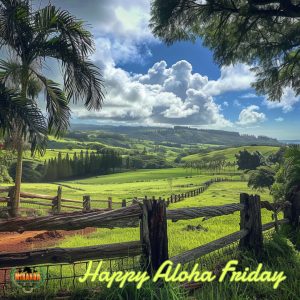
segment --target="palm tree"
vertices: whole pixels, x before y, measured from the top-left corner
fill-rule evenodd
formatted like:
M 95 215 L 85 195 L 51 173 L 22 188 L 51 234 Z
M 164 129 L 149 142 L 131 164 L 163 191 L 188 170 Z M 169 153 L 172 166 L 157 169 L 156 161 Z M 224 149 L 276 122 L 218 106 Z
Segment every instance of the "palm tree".
M 5 88 L 14 88 L 15 97 L 24 102 L 28 102 L 28 109 L 35 109 L 36 113 L 40 114 L 38 96 L 43 89 L 46 105 L 46 114 L 44 118 L 49 133 L 58 136 L 69 127 L 70 110 L 69 104 L 72 100 L 75 104 L 82 99 L 87 109 L 100 109 L 104 97 L 101 76 L 97 67 L 88 60 L 89 55 L 95 50 L 91 33 L 84 28 L 83 23 L 68 12 L 57 8 L 51 4 L 34 12 L 28 0 L 0 0 L 0 48 L 7 50 L 8 60 L 0 60 L 0 81 Z M 17 163 L 15 185 L 15 207 L 19 207 L 22 170 L 22 158 L 24 139 L 24 131 L 28 130 L 33 119 L 25 121 L 20 114 L 20 119 L 12 124 L 17 147 Z M 63 75 L 63 90 L 59 84 L 46 77 L 43 73 L 50 58 L 60 62 Z M 34 150 L 40 140 L 35 137 L 32 145 Z M 27 127 L 22 126 L 26 123 Z

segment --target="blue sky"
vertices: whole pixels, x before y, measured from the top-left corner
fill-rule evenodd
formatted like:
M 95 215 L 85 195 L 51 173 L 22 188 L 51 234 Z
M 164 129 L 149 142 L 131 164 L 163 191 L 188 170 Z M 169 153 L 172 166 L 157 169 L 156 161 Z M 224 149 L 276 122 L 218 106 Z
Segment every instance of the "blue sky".
M 196 43 L 186 42 L 180 42 L 168 47 L 154 37 L 148 27 L 149 13 L 149 0 L 133 0 L 129 1 L 115 0 L 87 0 L 83 2 L 78 0 L 53 0 L 52 3 L 69 11 L 87 22 L 95 38 L 96 51 L 91 58 L 102 70 L 106 91 L 106 98 L 102 110 L 98 112 L 88 112 L 81 106 L 73 106 L 73 122 L 80 123 L 157 126 L 185 125 L 201 128 L 223 129 L 258 135 L 266 135 L 282 139 L 300 139 L 300 134 L 297 129 L 299 125 L 300 100 L 291 90 L 287 89 L 284 94 L 281 102 L 273 103 L 269 102 L 265 96 L 257 96 L 251 86 L 254 76 L 249 67 L 245 65 L 225 66 L 221 67 L 215 64 L 213 57 L 213 53 L 202 45 L 200 39 Z M 60 80 L 60 75 L 53 70 L 54 79 Z M 47 4 L 47 1 L 42 0 L 41 5 Z

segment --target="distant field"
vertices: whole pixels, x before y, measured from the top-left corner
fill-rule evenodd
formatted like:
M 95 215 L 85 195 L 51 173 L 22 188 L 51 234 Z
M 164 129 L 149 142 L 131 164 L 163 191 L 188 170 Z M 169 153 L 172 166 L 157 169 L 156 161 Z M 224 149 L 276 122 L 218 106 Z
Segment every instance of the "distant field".
M 278 151 L 279 147 L 273 146 L 243 146 L 239 147 L 229 148 L 221 150 L 216 150 L 206 154 L 196 154 L 187 156 L 183 158 L 182 157 L 182 161 L 187 162 L 199 160 L 205 157 L 211 157 L 215 155 L 224 155 L 227 159 L 229 161 L 234 161 L 235 159 L 235 154 L 245 149 L 251 152 L 258 151 L 267 156 L 277 151 Z

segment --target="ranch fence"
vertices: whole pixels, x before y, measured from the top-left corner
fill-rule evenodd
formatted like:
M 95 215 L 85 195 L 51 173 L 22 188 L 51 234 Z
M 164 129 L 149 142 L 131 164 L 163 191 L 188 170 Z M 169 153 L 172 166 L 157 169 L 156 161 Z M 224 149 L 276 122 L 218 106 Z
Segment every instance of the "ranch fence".
M 234 244 L 238 244 L 238 249 L 254 251 L 255 255 L 260 257 L 263 249 L 263 232 L 285 223 L 289 223 L 295 228 L 299 226 L 300 210 L 300 194 L 298 193 L 282 207 L 265 201 L 260 201 L 260 197 L 256 195 L 240 194 L 240 203 L 235 203 L 218 206 L 196 207 L 173 209 L 167 209 L 166 201 L 145 198 L 142 203 L 136 203 L 130 206 L 108 211 L 85 211 L 33 218 L 15 218 L 0 221 L 0 232 L 17 232 L 45 230 L 67 230 L 82 229 L 86 227 L 107 228 L 119 228 L 140 227 L 140 240 L 122 243 L 74 248 L 54 248 L 21 252 L 0 254 L 0 279 L 3 291 L 7 291 L 9 280 L 6 276 L 10 268 L 15 267 L 43 265 L 52 265 L 61 266 L 67 264 L 84 264 L 88 260 L 122 260 L 131 258 L 137 262 L 140 268 L 147 271 L 151 276 L 164 261 L 169 259 L 176 265 L 180 264 L 184 267 L 193 262 L 221 250 L 228 254 L 228 249 Z M 169 258 L 167 220 L 176 221 L 198 218 L 210 218 L 230 214 L 240 211 L 240 230 L 206 244 Z M 279 210 L 284 210 L 284 218 L 279 220 L 275 217 L 275 221 L 262 225 L 261 214 L 263 208 L 273 211 L 275 216 Z M 62 280 L 63 275 L 61 270 L 57 277 L 47 276 L 47 284 L 52 278 Z M 123 267 L 118 263 L 118 271 Z M 6 273 L 1 277 L 1 271 Z M 134 268 L 133 264 L 129 268 Z
M 52 214 L 60 214 L 64 209 L 76 211 L 80 210 L 85 211 L 91 211 L 96 203 L 96 207 L 105 206 L 100 209 L 112 210 L 114 208 L 125 207 L 127 206 L 143 200 L 143 198 L 135 197 L 131 200 L 122 199 L 122 201 L 113 201 L 112 197 L 107 197 L 107 200 L 92 199 L 90 195 L 84 195 L 81 200 L 76 200 L 63 197 L 62 191 L 62 188 L 59 184 L 56 195 L 48 195 L 25 192 L 20 193 L 20 204 L 26 204 L 31 207 L 36 207 L 49 208 Z M 166 200 L 167 207 L 171 203 L 175 203 L 183 200 L 187 198 L 196 196 L 204 192 L 211 184 L 219 182 L 230 181 L 234 180 L 230 178 L 213 178 L 201 184 L 201 186 L 183 193 L 170 195 Z M 7 196 L 0 197 L 0 203 L 6 204 L 5 208 L 2 207 L 2 211 L 6 210 L 8 216 L 13 217 L 17 216 L 19 212 L 29 209 L 25 207 L 19 208 L 14 207 L 14 186 L 8 187 L 0 187 L 0 193 L 8 193 Z

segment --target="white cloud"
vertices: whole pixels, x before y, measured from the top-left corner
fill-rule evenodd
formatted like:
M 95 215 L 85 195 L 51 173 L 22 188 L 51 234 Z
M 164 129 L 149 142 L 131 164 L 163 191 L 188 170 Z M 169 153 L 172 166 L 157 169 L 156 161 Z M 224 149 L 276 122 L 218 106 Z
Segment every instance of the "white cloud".
M 251 99 L 259 97 L 255 94 L 253 93 L 252 93 L 247 93 L 243 95 L 239 98 L 247 99 Z
M 237 124 L 242 125 L 251 125 L 262 122 L 266 120 L 266 117 L 264 113 L 257 111 L 261 108 L 255 105 L 251 105 L 241 111 L 239 115 L 239 118 Z
M 228 107 L 229 105 L 230 104 L 226 101 L 224 101 L 223 104 L 224 107 Z
M 281 108 L 284 113 L 286 113 L 292 111 L 294 107 L 294 105 L 300 101 L 300 97 L 295 95 L 294 91 L 290 88 L 285 88 L 281 101 L 271 101 L 267 100 L 267 98 L 264 99 L 264 103 L 267 107 L 272 109 L 275 108 Z
M 283 122 L 284 120 L 284 118 L 280 117 L 274 119 L 276 120 L 274 121 L 279 122 Z
M 117 121 L 139 122 L 145 122 L 148 124 L 166 124 L 197 125 L 215 125 L 220 127 L 231 126 L 231 123 L 222 115 L 220 106 L 215 103 L 212 96 L 204 92 L 205 85 L 209 82 L 207 77 L 192 72 L 192 66 L 186 61 L 182 60 L 169 67 L 167 65 L 165 61 L 158 62 L 151 67 L 146 74 L 140 74 L 132 75 L 120 68 L 116 68 L 113 64 L 107 65 L 104 70 L 104 77 L 107 93 L 105 103 L 101 112 L 88 112 L 84 110 L 76 110 L 75 115 L 79 118 L 93 118 L 98 119 L 105 118 Z
M 229 91 L 236 91 L 250 89 L 251 87 L 251 82 L 253 82 L 255 78 L 253 72 L 250 71 L 250 67 L 246 65 L 242 64 L 236 64 L 238 65 L 225 66 L 221 68 L 221 75 L 219 79 L 210 81 L 208 83 L 205 87 L 205 92 L 213 96 L 222 94 Z

